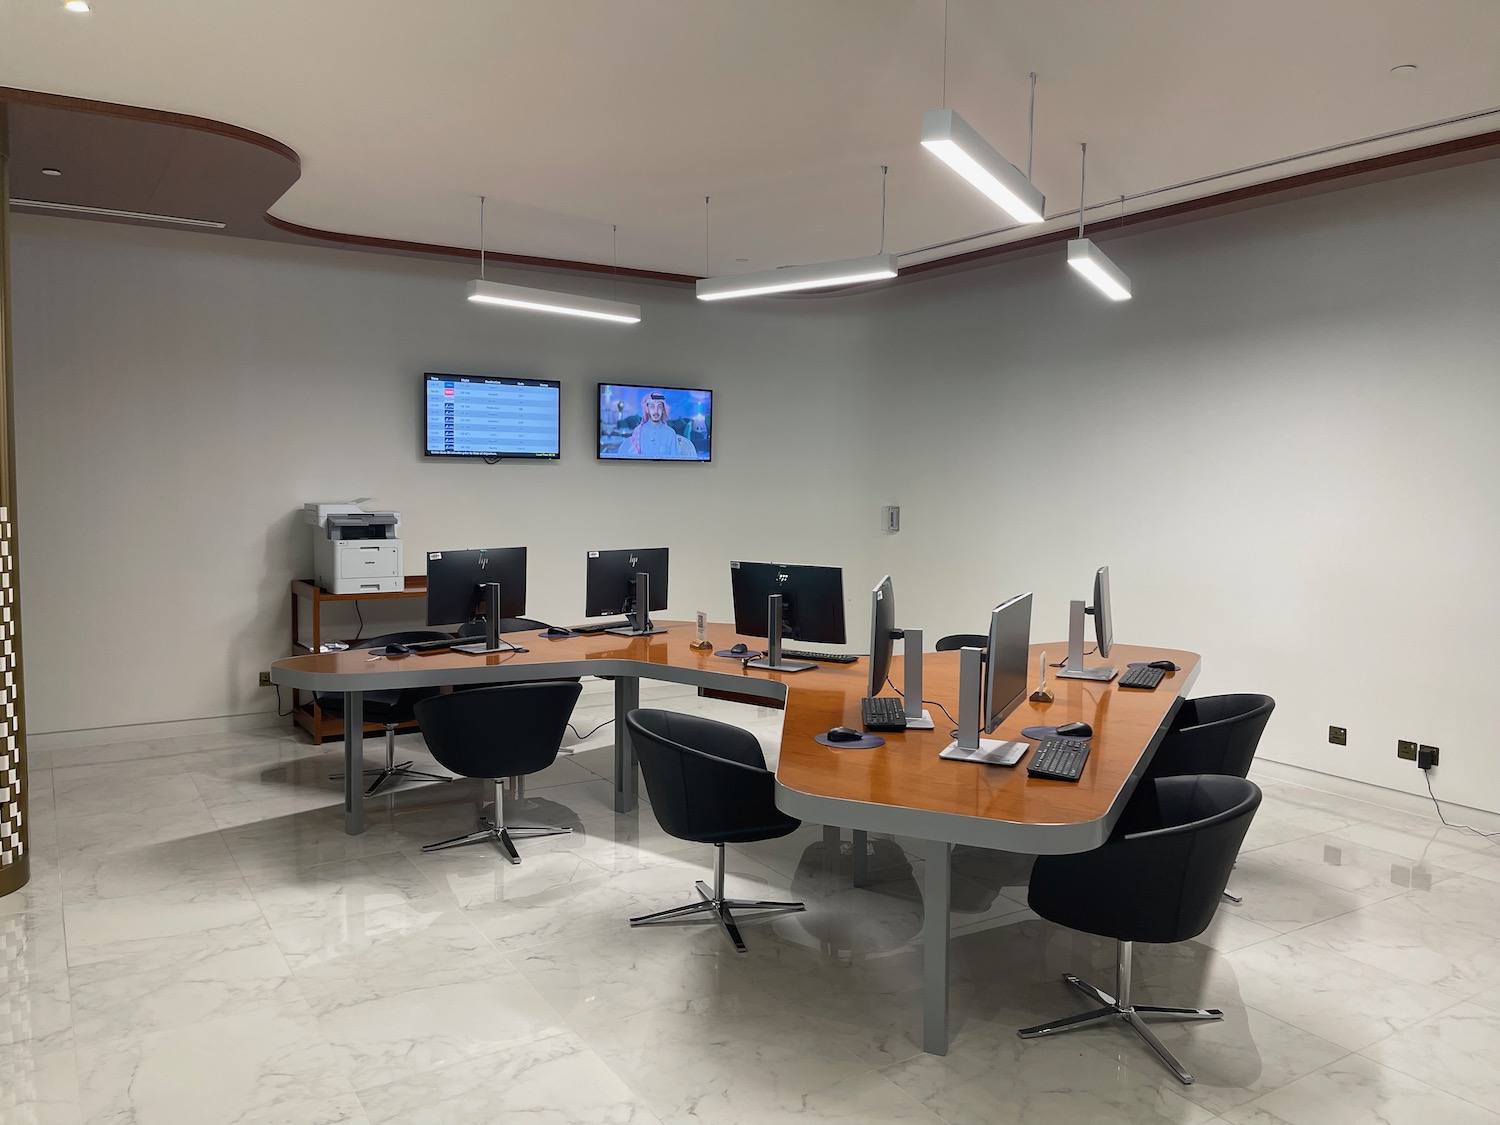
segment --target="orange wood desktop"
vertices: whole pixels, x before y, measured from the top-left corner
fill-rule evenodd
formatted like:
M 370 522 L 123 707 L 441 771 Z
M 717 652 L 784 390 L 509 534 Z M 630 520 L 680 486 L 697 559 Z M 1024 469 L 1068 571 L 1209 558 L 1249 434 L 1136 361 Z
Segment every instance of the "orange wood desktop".
M 479 655 L 446 652 L 389 658 L 358 649 L 278 660 L 273 667 L 338 678 L 318 690 L 344 690 L 356 680 L 360 691 L 411 685 L 415 672 L 426 682 L 479 683 L 592 673 L 586 665 L 601 661 L 627 661 L 639 667 L 626 673 L 786 701 L 777 779 L 783 787 L 818 798 L 918 809 L 941 815 L 1041 826 L 1096 821 L 1108 813 L 1178 699 L 1178 686 L 1192 681 L 1199 657 L 1191 652 L 1116 644 L 1109 661 L 1120 667 L 1132 660 L 1170 659 L 1181 666 L 1154 691 L 1134 691 L 1109 683 L 1048 678 L 1056 700 L 1050 704 L 1023 703 L 992 737 L 1017 739 L 1022 726 L 1087 721 L 1094 729 L 1091 754 L 1079 783 L 1030 779 L 1023 766 L 997 767 L 938 759 L 938 752 L 951 741 L 951 725 L 939 709 L 929 706 L 936 730 L 885 733 L 886 745 L 873 750 L 835 749 L 815 743 L 814 736 L 836 725 L 860 726 L 860 702 L 866 691 L 867 663 L 821 665 L 809 672 L 779 673 L 743 668 L 739 661 L 690 647 L 696 633 L 691 623 L 661 622 L 670 631 L 638 639 L 602 634 L 550 640 L 529 632 L 506 635 L 528 652 Z M 959 652 L 924 653 L 924 695 L 957 712 Z M 754 649 L 757 639 L 738 636 L 728 625 L 709 625 L 708 637 L 719 651 L 741 641 Z M 1040 651 L 1065 652 L 1066 644 L 1032 645 L 1032 668 Z M 900 683 L 901 658 L 893 662 L 892 682 Z

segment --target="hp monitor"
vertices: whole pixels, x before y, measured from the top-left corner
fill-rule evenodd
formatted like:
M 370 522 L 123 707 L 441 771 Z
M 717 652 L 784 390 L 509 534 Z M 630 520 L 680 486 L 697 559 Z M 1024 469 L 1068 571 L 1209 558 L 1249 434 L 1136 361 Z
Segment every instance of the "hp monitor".
M 1032 594 L 1026 593 L 1010 599 L 992 609 L 986 649 L 968 648 L 962 649 L 957 736 L 941 753 L 941 757 L 999 765 L 1015 765 L 1029 748 L 1026 742 L 981 739 L 980 734 L 994 731 L 1026 698 Z
M 524 546 L 507 548 L 428 552 L 426 618 L 428 626 L 463 624 L 479 618 L 522 617 L 526 609 L 527 552 Z M 491 584 L 499 584 L 499 605 L 492 607 L 488 604 L 487 589 Z
M 1087 607 L 1084 602 L 1076 600 L 1070 603 L 1069 640 L 1068 658 L 1064 667 L 1057 672 L 1058 678 L 1073 678 L 1107 682 L 1115 677 L 1118 670 L 1111 666 L 1084 666 L 1085 616 L 1093 616 L 1096 651 L 1100 657 L 1108 657 L 1113 643 L 1113 638 L 1108 567 L 1102 567 L 1096 572 L 1093 589 L 1093 604 Z
M 922 630 L 898 628 L 892 578 L 887 574 L 871 591 L 870 663 L 866 695 L 873 697 L 880 695 L 889 679 L 895 641 L 899 639 L 903 642 L 904 698 L 904 711 L 907 729 L 932 729 L 933 723 L 930 714 L 922 709 L 923 679 Z
M 757 562 L 731 561 L 731 580 L 736 632 L 745 636 L 767 636 L 769 653 L 763 660 L 751 660 L 746 666 L 781 671 L 804 671 L 817 666 L 806 662 L 781 660 L 782 638 L 821 644 L 845 644 L 846 637 L 841 568 L 836 567 Z
M 625 614 L 631 619 L 628 627 L 608 632 L 630 636 L 640 636 L 666 631 L 652 626 L 648 616 L 651 611 L 665 611 L 668 599 L 668 547 L 645 549 L 589 551 L 587 555 L 585 616 L 595 617 Z

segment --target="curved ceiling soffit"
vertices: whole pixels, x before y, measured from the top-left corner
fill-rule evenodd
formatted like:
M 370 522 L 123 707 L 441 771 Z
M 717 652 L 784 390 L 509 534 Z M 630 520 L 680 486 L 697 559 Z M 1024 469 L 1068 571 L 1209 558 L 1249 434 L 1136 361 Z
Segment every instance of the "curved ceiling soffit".
M 293 149 L 272 137 L 214 119 L 174 112 L 0 86 L 0 101 L 7 109 L 11 132 L 10 172 L 12 205 L 31 212 L 20 200 L 193 219 L 198 230 L 213 221 L 213 232 L 286 243 L 328 245 L 419 258 L 472 259 L 475 249 L 316 229 L 276 218 L 268 212 L 301 176 L 300 158 Z M 686 284 L 698 280 L 694 276 L 486 250 L 486 259 L 502 264 Z M 171 225 L 146 218 L 66 212 L 90 220 L 159 227 Z M 66 168 L 63 176 L 44 176 L 44 167 Z
M 310 228 L 274 217 L 268 211 L 300 177 L 300 160 L 295 150 L 271 137 L 221 121 L 186 114 L 0 86 L 0 103 L 7 107 L 11 138 L 10 171 L 12 199 L 217 220 L 226 234 L 303 245 L 329 245 L 400 256 L 447 260 L 473 258 L 475 249 Z M 1089 233 L 1144 232 L 1273 203 L 1491 158 L 1500 146 L 1500 129 L 1309 171 L 1092 222 Z M 1066 227 L 967 251 L 957 242 L 954 254 L 903 266 L 895 284 L 1032 254 L 1076 236 Z M 687 285 L 698 280 L 696 276 L 486 250 L 487 260 L 525 268 L 567 271 Z M 891 281 L 804 294 L 787 294 L 778 299 L 816 299 L 881 288 Z M 150 220 L 85 214 L 93 220 L 159 226 Z M 42 167 L 68 167 L 62 177 L 42 176 Z

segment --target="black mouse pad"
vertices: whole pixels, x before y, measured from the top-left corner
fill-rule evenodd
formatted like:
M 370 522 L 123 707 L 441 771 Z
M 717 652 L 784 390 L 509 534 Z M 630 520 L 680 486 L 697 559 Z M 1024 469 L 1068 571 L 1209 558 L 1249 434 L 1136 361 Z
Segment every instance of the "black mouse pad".
M 825 734 L 815 735 L 815 741 L 821 745 L 835 749 L 867 749 L 874 748 L 884 745 L 886 740 L 878 735 L 866 733 L 861 739 L 841 742 L 829 740 Z

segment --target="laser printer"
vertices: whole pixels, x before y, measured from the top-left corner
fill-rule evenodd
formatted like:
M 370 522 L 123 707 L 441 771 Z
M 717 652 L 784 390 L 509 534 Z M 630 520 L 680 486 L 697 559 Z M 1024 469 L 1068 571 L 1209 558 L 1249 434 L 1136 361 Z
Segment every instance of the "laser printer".
M 398 536 L 400 513 L 392 511 L 367 511 L 356 503 L 338 503 L 307 503 L 304 508 L 304 518 L 313 528 L 315 583 L 326 592 L 336 594 L 401 591 L 404 587 L 403 545 Z

